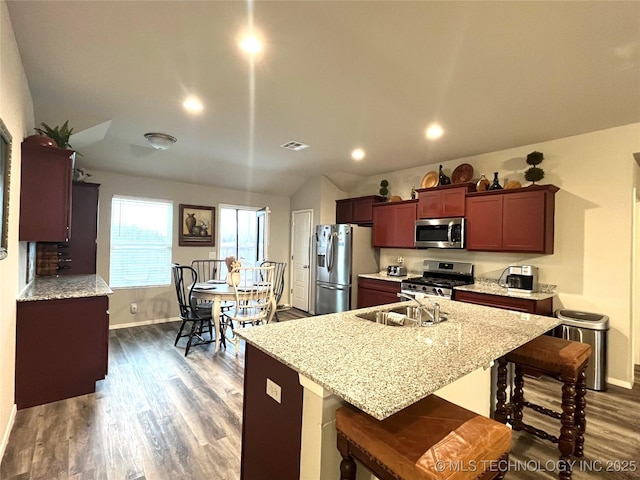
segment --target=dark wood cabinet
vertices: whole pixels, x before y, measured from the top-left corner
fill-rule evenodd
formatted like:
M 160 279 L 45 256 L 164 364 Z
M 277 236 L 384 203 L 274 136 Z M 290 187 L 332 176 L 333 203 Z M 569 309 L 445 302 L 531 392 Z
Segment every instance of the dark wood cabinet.
M 445 186 L 426 189 L 418 189 L 418 208 L 417 212 L 418 218 L 437 218 L 460 217 L 465 216 L 465 198 L 467 193 L 475 191 L 475 184 L 471 183 L 466 183 L 462 184 L 454 184 Z
M 383 202 L 385 198 L 381 196 L 370 196 L 358 197 L 336 200 L 336 224 L 356 224 L 364 226 L 371 226 L 373 219 L 373 213 L 372 209 L 373 205 Z
M 95 382 L 106 377 L 108 362 L 108 296 L 103 296 L 78 298 L 17 302 L 16 337 L 16 371 L 15 375 L 16 401 L 18 409 L 29 407 L 94 392 Z
M 69 268 L 63 268 L 57 273 L 64 274 L 96 274 L 97 233 L 98 219 L 99 184 L 78 182 L 73 182 L 73 189 L 71 238 L 67 244 L 59 249 L 59 258 L 61 265 Z
M 468 194 L 466 198 L 466 241 L 468 250 L 535 253 L 552 254 L 554 247 L 554 224 L 555 194 L 559 189 L 551 184 L 542 186 L 532 186 L 519 189 L 494 191 Z
M 75 152 L 52 147 L 23 143 L 22 148 L 21 171 L 21 185 L 19 235 L 19 241 L 31 241 L 64 242 L 70 238 L 71 220 L 72 180 L 75 156 Z
M 415 244 L 414 231 L 415 227 L 417 200 L 408 200 L 408 201 L 384 203 L 373 205 L 373 222 L 372 243 L 374 247 L 409 248 L 414 248 Z
M 516 297 L 512 297 L 497 295 L 455 290 L 454 293 L 454 299 L 458 301 L 480 305 L 489 306 L 504 309 L 549 316 L 553 316 L 553 298 L 539 300 Z
M 402 301 L 397 295 L 401 289 L 401 282 L 380 280 L 358 277 L 358 308 L 362 308 L 386 304 Z

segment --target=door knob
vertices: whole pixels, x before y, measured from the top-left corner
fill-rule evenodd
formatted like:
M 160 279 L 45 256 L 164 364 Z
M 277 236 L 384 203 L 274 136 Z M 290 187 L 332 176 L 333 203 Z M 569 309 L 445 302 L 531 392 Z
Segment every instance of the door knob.
M 308 269 L 309 267 L 309 265 L 303 265 L 304 270 L 305 269 Z

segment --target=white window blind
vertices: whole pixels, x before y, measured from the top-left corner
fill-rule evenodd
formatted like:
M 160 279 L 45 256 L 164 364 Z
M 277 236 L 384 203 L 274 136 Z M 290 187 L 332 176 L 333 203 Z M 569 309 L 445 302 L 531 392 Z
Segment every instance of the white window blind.
M 168 201 L 128 197 L 114 196 L 112 200 L 111 221 L 110 270 L 110 287 L 135 287 L 169 285 L 171 281 L 172 235 L 173 203 Z

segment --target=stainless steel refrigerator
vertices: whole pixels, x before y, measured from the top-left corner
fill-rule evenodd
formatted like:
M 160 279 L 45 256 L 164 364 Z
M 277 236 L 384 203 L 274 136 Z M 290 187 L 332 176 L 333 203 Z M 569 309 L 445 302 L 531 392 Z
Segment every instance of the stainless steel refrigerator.
M 315 237 L 315 265 L 316 273 L 315 296 L 315 314 L 335 313 L 357 308 L 357 278 L 359 274 L 378 272 L 378 263 L 379 253 L 371 246 L 371 228 L 354 226 L 347 224 L 338 224 L 334 225 L 317 225 Z

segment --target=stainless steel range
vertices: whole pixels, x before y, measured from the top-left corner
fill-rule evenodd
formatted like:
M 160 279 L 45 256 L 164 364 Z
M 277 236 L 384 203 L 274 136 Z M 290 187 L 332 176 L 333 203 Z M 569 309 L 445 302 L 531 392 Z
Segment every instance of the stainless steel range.
M 451 299 L 454 286 L 466 285 L 474 283 L 473 268 L 473 264 L 460 262 L 449 262 L 443 261 L 425 260 L 423 263 L 424 271 L 422 277 L 413 277 L 405 279 L 401 283 L 401 292 L 412 295 L 418 293 L 430 296 L 437 296 Z

